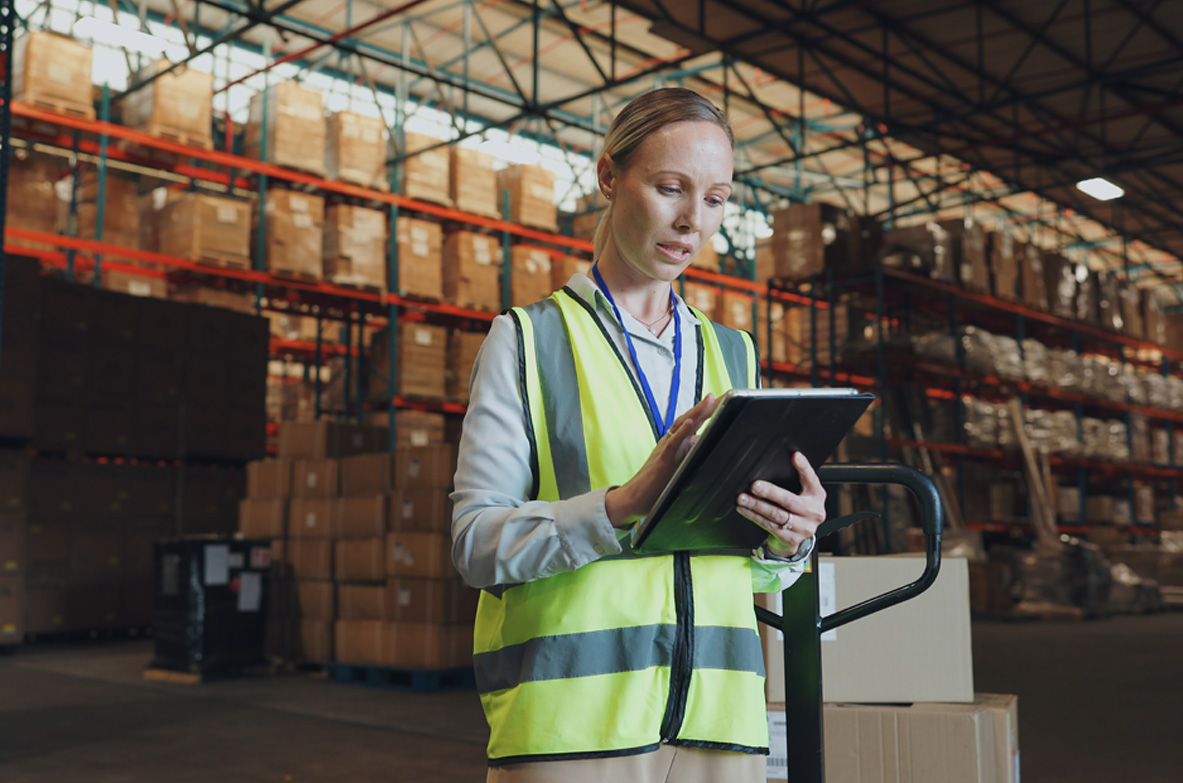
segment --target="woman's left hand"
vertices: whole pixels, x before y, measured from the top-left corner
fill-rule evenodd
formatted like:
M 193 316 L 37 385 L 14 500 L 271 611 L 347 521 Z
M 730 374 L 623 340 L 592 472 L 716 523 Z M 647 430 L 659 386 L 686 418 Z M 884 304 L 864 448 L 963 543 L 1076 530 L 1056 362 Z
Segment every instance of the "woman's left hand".
M 792 557 L 803 542 L 814 536 L 818 527 L 825 519 L 826 492 L 817 475 L 804 454 L 797 452 L 791 457 L 801 479 L 802 491 L 797 494 L 766 481 L 755 481 L 747 492 L 737 496 L 737 510 L 741 515 L 766 529 L 770 534 L 767 543 L 772 553 L 781 557 Z

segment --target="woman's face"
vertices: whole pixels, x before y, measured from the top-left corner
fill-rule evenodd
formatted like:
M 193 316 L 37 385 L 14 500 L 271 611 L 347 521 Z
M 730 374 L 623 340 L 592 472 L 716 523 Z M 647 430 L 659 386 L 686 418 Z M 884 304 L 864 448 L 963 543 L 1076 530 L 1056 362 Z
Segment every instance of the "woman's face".
M 733 170 L 733 153 L 725 131 L 715 123 L 707 121 L 684 121 L 665 126 L 644 140 L 622 172 L 607 158 L 601 158 L 599 171 L 601 188 L 614 202 L 611 242 L 605 247 L 602 262 L 620 262 L 623 270 L 635 276 L 669 282 L 677 278 L 721 225 L 726 201 L 730 195 Z

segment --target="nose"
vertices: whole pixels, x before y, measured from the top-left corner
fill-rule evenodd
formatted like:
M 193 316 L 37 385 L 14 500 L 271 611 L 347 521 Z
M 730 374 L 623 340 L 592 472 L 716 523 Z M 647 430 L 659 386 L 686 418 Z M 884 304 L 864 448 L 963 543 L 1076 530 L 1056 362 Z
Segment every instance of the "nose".
M 689 198 L 684 200 L 679 211 L 676 222 L 676 227 L 681 231 L 687 232 L 699 230 L 701 225 L 702 205 L 698 199 L 694 198 Z

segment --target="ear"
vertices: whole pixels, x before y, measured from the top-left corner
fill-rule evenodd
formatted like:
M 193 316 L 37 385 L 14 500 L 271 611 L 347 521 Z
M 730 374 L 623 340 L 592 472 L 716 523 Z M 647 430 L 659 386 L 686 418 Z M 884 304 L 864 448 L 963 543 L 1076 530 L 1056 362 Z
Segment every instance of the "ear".
M 613 190 L 616 180 L 616 175 L 615 166 L 610 156 L 606 153 L 602 154 L 597 163 L 597 178 L 600 191 L 606 199 L 611 200 L 613 196 Z

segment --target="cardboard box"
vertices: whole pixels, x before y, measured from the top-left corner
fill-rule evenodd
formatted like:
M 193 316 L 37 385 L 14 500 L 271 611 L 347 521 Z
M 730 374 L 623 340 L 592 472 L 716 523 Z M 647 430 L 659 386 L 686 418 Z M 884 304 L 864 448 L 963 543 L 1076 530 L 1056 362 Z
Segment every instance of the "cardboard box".
M 500 192 L 497 185 L 497 175 L 494 168 L 495 157 L 479 150 L 451 146 L 449 150 L 450 158 L 450 166 L 449 175 L 450 187 L 449 193 L 454 207 L 459 210 L 495 219 L 502 218 Z
M 392 532 L 387 535 L 386 559 L 387 575 L 393 577 L 406 577 L 435 579 L 456 577 L 456 572 L 451 559 L 451 538 L 449 534 L 433 533 Z
M 551 270 L 552 274 L 551 283 L 552 291 L 559 290 L 567 285 L 571 277 L 576 274 L 590 275 L 591 261 L 577 256 L 567 255 L 560 259 L 552 260 Z
M 717 273 L 721 272 L 720 268 L 719 257 L 712 240 L 708 240 L 700 249 L 691 262 L 691 266 L 697 268 Z
M 142 273 L 133 273 L 108 269 L 104 267 L 102 271 L 102 284 L 105 289 L 132 296 L 143 297 L 152 297 L 158 299 L 167 299 L 168 293 L 167 281 L 160 274 L 158 270 L 152 270 L 145 268 Z
M 449 400 L 467 403 L 469 396 L 469 386 L 474 365 L 481 346 L 486 336 L 485 332 L 469 332 L 454 330 L 449 334 L 446 374 L 446 393 Z
M 303 422 L 285 421 L 280 423 L 278 455 L 281 459 L 308 459 L 313 460 L 334 459 L 377 451 L 386 447 L 386 434 L 384 429 L 369 426 L 327 421 Z
M 1123 325 L 1123 333 L 1137 339 L 1145 339 L 1146 333 L 1142 310 L 1141 291 L 1133 282 L 1126 279 L 1122 279 L 1117 282 L 1119 304 Z
M 387 277 L 387 235 L 386 214 L 380 210 L 344 204 L 334 204 L 326 208 L 323 238 L 323 267 L 325 280 L 340 285 L 385 290 Z
M 293 576 L 300 580 L 329 580 L 333 578 L 333 540 L 328 538 L 293 538 L 288 541 L 285 555 Z
M 385 550 L 385 539 L 381 537 L 361 539 L 340 539 L 334 544 L 335 560 L 335 579 L 342 582 L 384 582 L 386 577 Z
M 13 150 L 10 164 L 7 194 L 7 220 L 12 224 L 30 230 L 53 235 L 57 229 L 57 218 L 58 202 L 53 185 L 69 172 L 67 159 L 20 150 Z M 41 249 L 52 249 L 53 245 L 20 239 L 11 239 L 14 246 Z
M 399 295 L 438 301 L 443 298 L 442 260 L 443 246 L 443 229 L 438 223 L 400 215 L 396 222 L 396 237 L 398 253 L 398 279 L 396 288 Z
M 1145 331 L 1145 340 L 1155 345 L 1162 346 L 1166 344 L 1165 323 L 1160 300 L 1153 289 L 1141 289 L 1142 303 L 1142 318 Z
M 365 496 L 388 492 L 394 486 L 393 457 L 390 453 L 360 454 L 341 460 L 342 494 L 348 497 Z
M 337 525 L 336 537 L 346 539 L 372 538 L 384 536 L 387 529 L 388 506 L 386 494 L 371 494 L 338 498 Z
M 135 78 L 135 82 L 154 77 L 152 81 L 120 100 L 123 124 L 161 138 L 202 149 L 212 149 L 212 129 L 213 75 L 187 67 L 177 68 L 162 76 L 154 76 L 171 65 L 168 60 L 162 59 L 146 65 Z
M 399 324 L 397 335 L 398 373 L 393 393 L 399 396 L 443 399 L 445 392 L 445 373 L 447 357 L 447 331 L 445 327 L 416 323 Z M 373 336 L 368 382 L 368 396 L 373 401 L 384 401 L 390 395 L 388 330 L 382 329 Z M 386 449 L 385 441 L 381 448 Z
M 308 498 L 292 498 L 289 505 L 288 534 L 293 538 L 330 538 L 334 536 L 338 528 L 337 516 L 338 508 L 335 498 L 312 499 Z
M 443 292 L 446 300 L 458 306 L 495 313 L 501 309 L 501 292 L 500 279 L 502 260 L 501 242 L 495 237 L 470 231 L 456 231 L 445 237 L 443 248 Z
M 292 480 L 290 496 L 294 498 L 323 499 L 337 498 L 340 494 L 340 461 L 335 459 L 300 459 L 292 462 Z
M 785 314 L 786 308 L 781 302 L 773 301 L 770 306 L 764 299 L 757 302 L 758 319 L 755 325 L 755 335 L 760 354 L 761 360 L 769 360 L 775 363 L 784 363 L 788 361 L 788 351 Z M 771 305 L 771 319 L 768 313 Z
M 248 499 L 240 500 L 238 529 L 246 538 L 282 538 L 286 533 L 286 525 L 288 518 L 287 500 L 283 498 Z
M 445 442 L 445 414 L 411 410 L 400 410 L 395 413 L 395 421 L 396 443 L 400 445 L 420 447 Z
M 874 706 L 850 704 L 826 704 L 823 713 L 827 780 L 848 783 L 1016 783 L 1020 780 L 1020 753 L 1018 739 L 1017 696 L 1011 695 L 977 694 L 971 704 L 926 703 Z M 768 713 L 771 745 L 767 776 L 770 783 L 787 780 L 784 705 L 770 704 Z
M 26 32 L 14 42 L 11 60 L 12 75 L 12 96 L 14 100 L 31 104 L 37 108 L 89 120 L 95 119 L 91 75 L 92 49 L 58 32 Z
M 248 202 L 194 192 L 188 192 L 170 196 L 168 202 L 151 217 L 155 222 L 159 252 L 193 261 L 244 270 L 250 270 L 251 206 Z
M 540 248 L 520 245 L 511 246 L 510 255 L 510 306 L 524 306 L 548 297 L 553 291 L 551 265 L 551 258 L 548 252 Z
M 384 662 L 391 666 L 434 670 L 468 666 L 472 664 L 473 629 L 472 625 L 442 625 L 422 623 L 394 622 L 384 624 L 386 632 L 384 655 Z
M 321 92 L 303 88 L 293 80 L 267 86 L 266 92 L 258 92 L 250 99 L 249 116 L 244 139 L 245 156 L 258 160 L 262 159 L 279 166 L 296 169 L 320 176 L 325 176 L 326 125 Z M 262 147 L 264 118 L 266 126 L 265 151 Z
M 1075 299 L 1078 291 L 1074 263 L 1054 252 L 1043 252 L 1044 285 L 1047 298 L 1047 307 L 1050 314 L 1065 318 L 1076 318 Z
M 1016 243 L 1016 257 L 1019 269 L 1019 288 L 1022 304 L 1042 312 L 1049 312 L 1049 294 L 1045 279 L 1043 251 L 1036 245 L 1024 243 Z
M 252 461 L 246 465 L 247 491 L 248 497 L 253 499 L 284 498 L 291 496 L 292 485 L 293 465 L 292 460 L 274 459 Z
M 718 308 L 716 312 L 716 320 L 723 325 L 736 329 L 753 333 L 753 317 L 754 301 L 752 296 L 744 293 L 724 289 L 721 294 Z
M 386 169 L 387 148 L 386 127 L 381 119 L 343 111 L 330 114 L 327 122 L 326 137 L 326 174 L 328 178 L 347 182 L 384 192 L 389 191 L 389 180 Z
M 719 289 L 715 286 L 687 281 L 683 283 L 682 297 L 686 304 L 698 310 L 708 319 L 714 320 L 719 296 Z
M 385 623 L 375 620 L 337 620 L 334 625 L 335 658 L 338 663 L 373 665 L 385 665 L 384 649 Z
M 399 168 L 399 178 L 402 194 L 408 197 L 452 207 L 450 193 L 450 148 L 439 139 L 423 134 L 406 132 L 404 152 Z
M 335 620 L 335 583 L 327 580 L 309 580 L 299 579 L 294 581 L 294 591 L 296 598 L 296 610 L 300 618 L 327 621 Z
M 23 575 L 10 575 L 0 574 L 0 647 L 20 644 L 24 641 L 26 608 L 25 601 L 25 584 Z
M 386 589 L 388 593 L 386 608 L 390 614 L 382 618 L 396 621 L 435 624 L 472 624 L 475 619 L 480 591 L 470 587 L 459 579 L 422 579 L 398 577 L 389 580 Z
M 920 596 L 837 629 L 822 638 L 823 697 L 828 702 L 893 703 L 934 701 L 947 702 L 971 702 L 974 695 L 970 622 L 968 566 L 963 558 L 944 558 L 938 580 Z M 823 612 L 842 609 L 914 581 L 923 572 L 923 559 L 910 555 L 878 557 L 820 557 L 818 578 Z M 768 679 L 766 685 L 769 702 L 784 701 L 783 646 L 775 631 L 761 625 Z M 780 594 L 760 595 L 759 600 L 779 614 Z
M 1018 255 L 1021 245 L 1015 241 L 1013 235 L 1003 232 L 990 232 L 988 236 L 990 284 L 990 293 L 997 298 L 1012 301 L 1017 300 L 1019 293 L 1019 270 Z
M 301 619 L 296 627 L 294 657 L 297 662 L 325 664 L 333 661 L 333 622 L 320 620 Z
M 455 448 L 449 444 L 439 444 L 420 448 L 415 447 L 399 449 L 395 454 L 394 486 L 401 488 L 413 487 L 423 489 L 433 488 L 444 489 L 450 488 L 456 467 L 456 457 Z
M 104 186 L 104 210 L 102 242 L 128 248 L 139 248 L 141 235 L 140 221 L 141 217 L 140 196 L 137 182 L 133 179 L 108 172 Z M 98 178 L 96 168 L 87 168 L 79 178 L 74 215 L 73 235 L 85 239 L 98 240 L 97 223 Z M 58 218 L 57 225 L 60 232 L 70 234 L 70 205 L 68 200 L 58 199 L 57 206 Z
M 554 189 L 555 174 L 538 166 L 520 164 L 510 166 L 497 172 L 497 186 L 499 194 L 509 190 L 509 221 L 552 232 L 558 231 Z
M 444 489 L 429 489 L 402 487 L 394 491 L 390 496 L 387 530 L 401 532 L 449 533 L 451 529 L 451 505 L 448 491 Z
M 391 592 L 387 584 L 346 584 L 338 583 L 336 587 L 338 618 L 342 620 L 394 620 L 394 610 Z
M 320 281 L 324 275 L 322 256 L 324 241 L 324 202 L 321 196 L 274 187 L 268 189 L 265 202 L 264 247 L 267 271 L 273 275 L 311 281 Z M 252 210 L 253 233 L 258 237 L 258 211 Z
M 961 241 L 959 271 L 959 282 L 963 288 L 977 293 L 990 294 L 991 284 L 987 231 L 982 224 L 968 217 L 964 220 Z
M 844 210 L 829 204 L 815 203 L 799 203 L 771 213 L 773 234 L 768 245 L 772 254 L 775 276 L 790 280 L 803 280 L 823 274 L 828 264 L 833 265 L 839 270 L 852 269 L 852 258 L 856 245 L 856 233 L 854 219 Z

